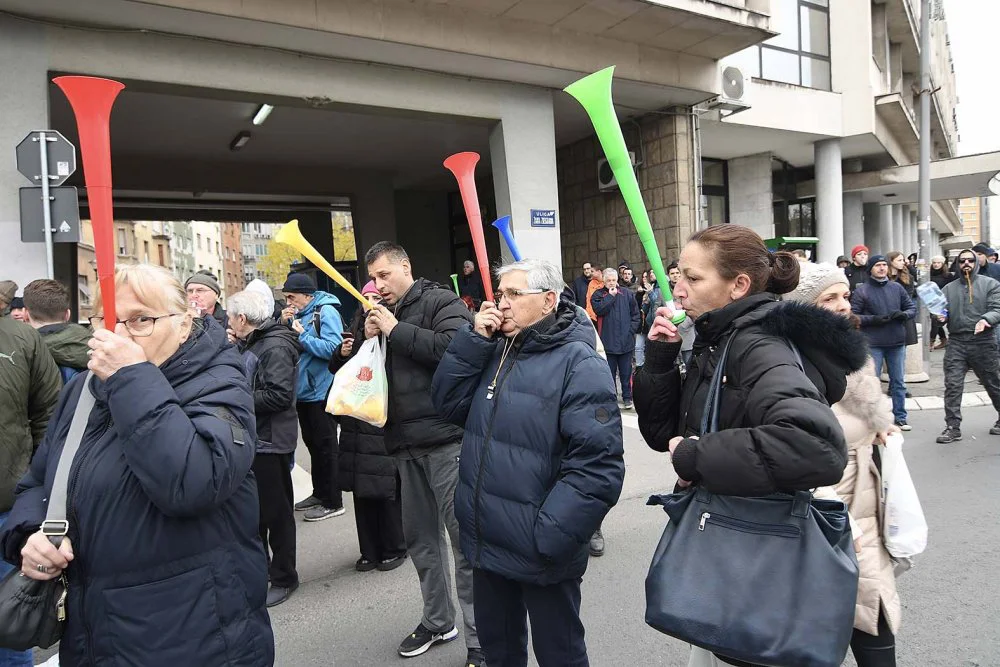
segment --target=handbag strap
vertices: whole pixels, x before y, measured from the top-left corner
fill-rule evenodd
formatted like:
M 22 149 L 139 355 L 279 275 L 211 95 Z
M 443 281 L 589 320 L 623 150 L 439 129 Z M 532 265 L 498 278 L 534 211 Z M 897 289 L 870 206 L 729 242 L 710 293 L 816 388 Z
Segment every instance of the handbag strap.
M 726 376 L 725 369 L 727 363 L 729 351 L 737 332 L 735 329 L 725 343 L 722 353 L 715 368 L 706 398 L 705 405 L 702 416 L 701 429 L 701 435 L 716 432 L 718 428 L 718 418 L 721 400 L 721 388 Z
M 90 388 L 92 373 L 88 371 L 75 410 L 68 434 L 59 458 L 55 476 L 49 496 L 46 517 L 41 526 L 41 532 L 45 535 L 58 547 L 63 537 L 68 534 L 69 524 L 67 517 L 67 498 L 69 474 L 76 454 L 79 449 L 89 418 L 95 403 L 95 398 Z

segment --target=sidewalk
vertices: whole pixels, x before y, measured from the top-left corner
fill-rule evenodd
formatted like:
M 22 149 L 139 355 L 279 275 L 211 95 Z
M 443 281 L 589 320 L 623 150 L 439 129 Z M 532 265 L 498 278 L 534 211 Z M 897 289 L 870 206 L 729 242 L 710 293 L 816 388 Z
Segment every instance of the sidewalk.
M 913 397 L 906 401 L 906 411 L 932 410 L 931 409 L 944 409 L 944 384 L 943 361 L 945 350 L 936 350 L 931 352 L 931 356 L 929 373 L 930 381 L 922 383 L 907 383 L 907 389 Z M 972 371 L 967 374 L 962 403 L 962 407 L 971 407 L 987 405 L 991 405 L 988 395 Z

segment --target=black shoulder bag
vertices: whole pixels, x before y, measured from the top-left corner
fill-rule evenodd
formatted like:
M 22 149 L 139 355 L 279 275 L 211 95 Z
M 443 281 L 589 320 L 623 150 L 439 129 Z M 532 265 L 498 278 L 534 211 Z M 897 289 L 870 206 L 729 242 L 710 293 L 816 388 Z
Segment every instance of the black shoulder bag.
M 34 647 L 49 648 L 61 639 L 66 617 L 66 605 L 67 585 L 65 573 L 52 580 L 40 581 L 26 577 L 20 570 L 13 570 L 0 581 L 0 647 L 23 651 Z M 69 523 L 67 519 L 67 488 L 70 469 L 83 437 L 95 400 L 89 386 L 92 375 L 88 371 L 63 449 L 61 453 L 49 498 L 46 518 L 40 529 L 57 547 L 68 533 Z
M 699 487 L 684 492 L 650 497 L 647 504 L 662 506 L 670 518 L 655 552 L 646 579 L 646 623 L 661 632 L 730 659 L 768 666 L 839 667 L 847 654 L 853 630 L 859 568 L 852 543 L 846 504 L 814 498 L 806 491 L 760 497 L 740 497 L 713 494 Z M 734 334 L 728 340 L 712 378 L 702 424 L 702 434 L 717 432 L 723 377 Z

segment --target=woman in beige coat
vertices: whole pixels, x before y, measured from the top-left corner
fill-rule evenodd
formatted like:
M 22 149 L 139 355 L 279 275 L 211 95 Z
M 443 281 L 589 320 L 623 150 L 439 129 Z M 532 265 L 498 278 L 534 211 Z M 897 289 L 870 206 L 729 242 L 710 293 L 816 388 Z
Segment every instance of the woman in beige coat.
M 876 456 L 876 444 L 883 443 L 888 434 L 899 430 L 894 426 L 890 400 L 885 395 L 872 367 L 849 375 L 844 398 L 832 407 L 843 428 L 850 458 L 843 477 L 836 487 L 817 490 L 817 497 L 839 497 L 849 506 L 860 573 L 854 632 L 851 647 L 859 667 L 895 667 L 895 636 L 900 625 L 901 607 L 895 583 L 893 562 L 883 543 L 881 531 L 882 519 L 882 483 Z M 802 264 L 799 287 L 783 299 L 809 303 L 851 318 L 849 282 L 843 270 L 831 264 Z

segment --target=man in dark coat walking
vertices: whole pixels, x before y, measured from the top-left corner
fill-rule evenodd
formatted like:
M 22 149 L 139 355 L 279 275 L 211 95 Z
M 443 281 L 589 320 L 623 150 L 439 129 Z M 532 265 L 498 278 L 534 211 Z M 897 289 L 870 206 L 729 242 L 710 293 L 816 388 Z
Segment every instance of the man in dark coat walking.
M 475 317 L 475 326 L 465 326 L 456 336 L 435 373 L 433 388 L 434 403 L 443 416 L 465 427 L 456 504 L 462 551 L 473 565 L 476 617 L 488 665 L 527 665 L 527 614 L 531 624 L 534 652 L 540 667 L 588 665 L 583 628 L 580 618 L 581 580 L 588 564 L 588 539 L 620 496 L 624 476 L 623 445 L 620 414 L 607 368 L 596 352 L 592 326 L 584 312 L 558 299 L 563 284 L 557 267 L 541 260 L 526 260 L 500 268 L 500 308 L 487 303 Z
M 483 661 L 473 610 L 472 570 L 459 548 L 459 529 L 455 517 L 454 498 L 463 430 L 441 418 L 430 399 L 431 379 L 455 333 L 473 317 L 463 302 L 451 290 L 425 279 L 413 277 L 409 257 L 402 247 L 389 242 L 378 242 L 366 253 L 365 262 L 383 302 L 369 310 L 365 325 L 365 338 L 384 334 L 388 343 L 387 366 L 389 385 L 389 407 L 385 433 L 387 449 L 395 455 L 401 479 L 404 535 L 408 553 L 418 572 L 424 608 L 420 625 L 402 641 L 398 652 L 405 658 L 423 654 L 434 644 L 454 640 L 458 635 L 449 583 L 443 533 L 447 530 L 454 552 L 456 589 L 463 615 L 468 653 L 467 666 L 480 667 Z
M 266 605 L 271 607 L 283 603 L 298 587 L 299 581 L 296 569 L 296 538 L 291 471 L 298 438 L 298 423 L 296 405 L 297 364 L 302 349 L 294 332 L 272 319 L 273 309 L 265 296 L 256 292 L 244 291 L 229 297 L 229 324 L 243 354 L 248 382 L 253 394 L 258 444 L 252 467 L 258 485 L 260 505 L 260 538 L 266 550 L 269 546 L 269 587 Z
M 853 313 L 860 318 L 862 331 L 867 335 L 877 375 L 881 374 L 883 360 L 888 365 L 889 385 L 896 425 L 905 431 L 910 430 L 905 405 L 905 344 L 906 338 L 905 321 L 915 318 L 916 308 L 902 284 L 888 279 L 888 263 L 884 255 L 874 255 L 869 262 L 870 278 L 853 292 L 851 302 Z
M 635 335 L 641 327 L 641 314 L 634 295 L 629 289 L 618 285 L 618 271 L 609 268 L 604 271 L 605 288 L 595 291 L 591 300 L 594 311 L 602 320 L 600 335 L 605 348 L 613 380 L 617 375 L 620 379 L 622 398 L 625 409 L 632 409 L 632 394 L 631 387 L 632 359 L 635 347 Z
M 572 290 L 574 294 L 574 299 L 576 304 L 586 308 L 587 302 L 587 295 L 593 271 L 592 264 L 588 261 L 583 263 L 582 271 L 582 275 L 576 277 L 572 284 Z

